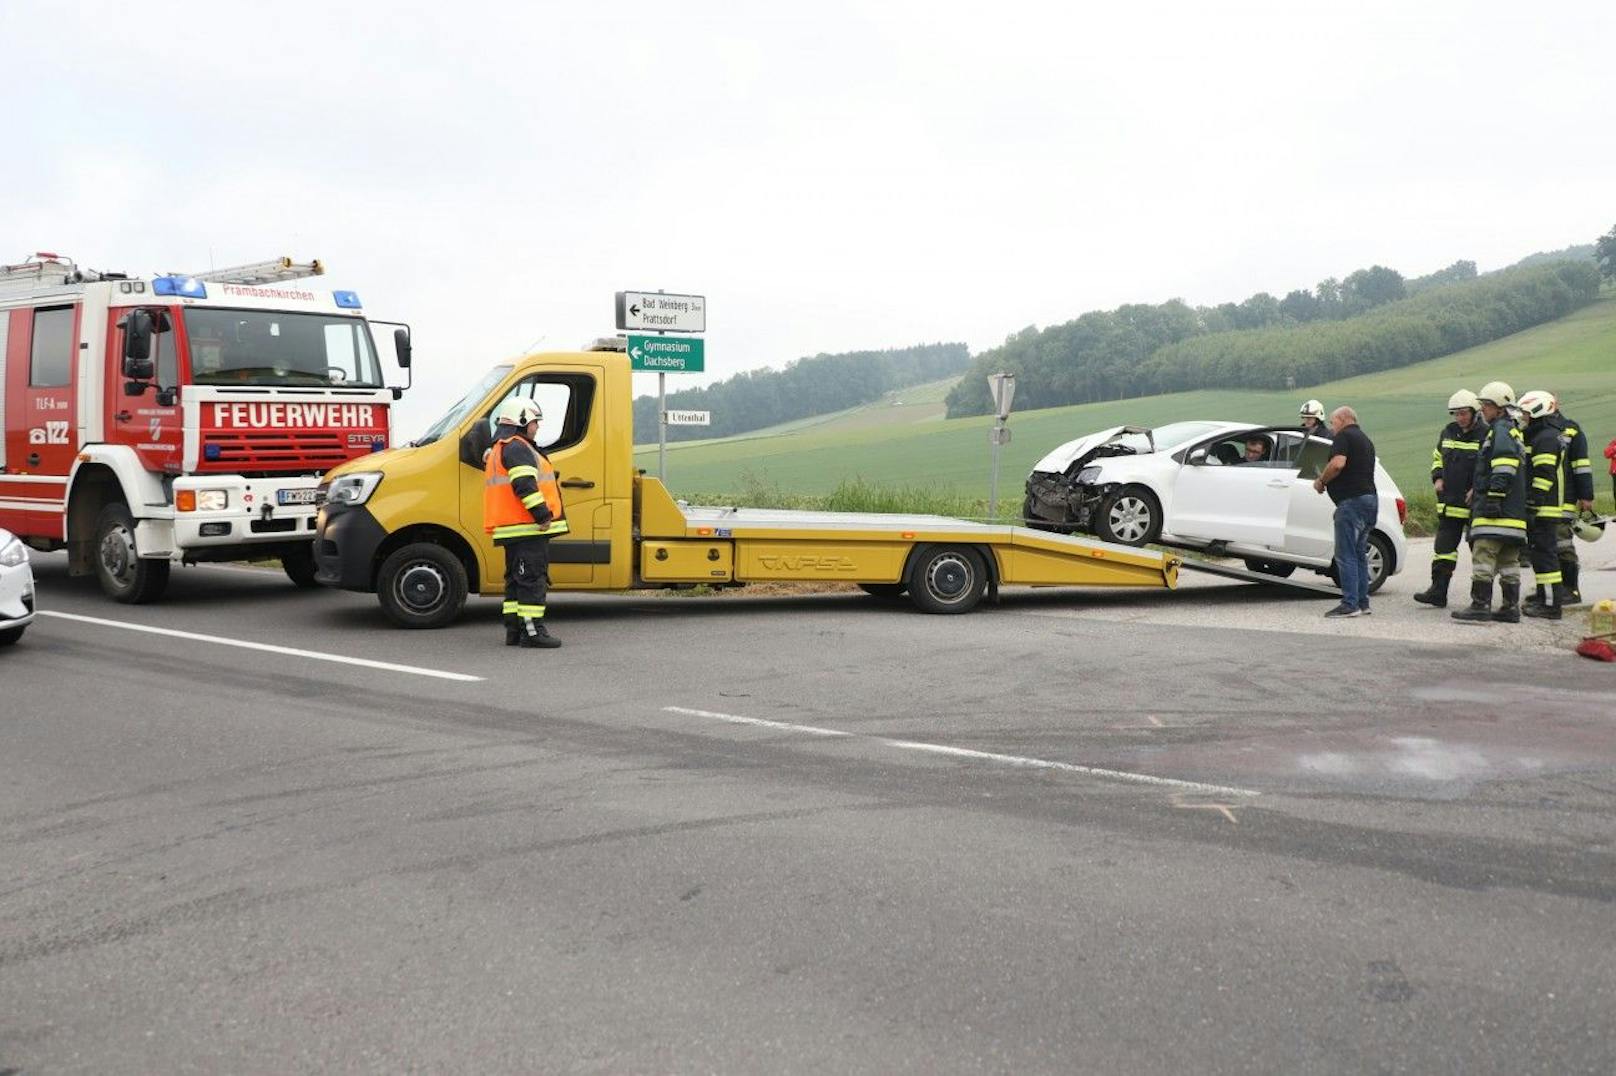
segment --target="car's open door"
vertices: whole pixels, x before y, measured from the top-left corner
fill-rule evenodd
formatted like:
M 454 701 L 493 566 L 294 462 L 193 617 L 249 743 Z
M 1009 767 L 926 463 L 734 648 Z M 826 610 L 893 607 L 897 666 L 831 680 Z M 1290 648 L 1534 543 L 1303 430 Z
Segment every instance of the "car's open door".
M 1174 480 L 1173 496 L 1165 529 L 1178 537 L 1275 548 L 1283 546 L 1296 472 L 1294 462 L 1273 458 L 1278 444 L 1278 430 L 1256 430 L 1227 434 L 1199 444 L 1189 451 Z M 1268 458 L 1255 462 L 1242 462 L 1247 436 L 1260 436 L 1268 442 Z

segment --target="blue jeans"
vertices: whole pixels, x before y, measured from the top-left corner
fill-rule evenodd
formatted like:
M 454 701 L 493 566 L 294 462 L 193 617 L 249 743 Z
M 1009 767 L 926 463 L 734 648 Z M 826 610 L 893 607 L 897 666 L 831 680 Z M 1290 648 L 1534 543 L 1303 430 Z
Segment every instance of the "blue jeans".
M 1378 515 L 1378 494 L 1371 493 L 1349 498 L 1339 503 L 1334 511 L 1335 563 L 1342 594 L 1342 604 L 1360 610 L 1369 608 L 1369 573 L 1367 552 L 1369 535 Z

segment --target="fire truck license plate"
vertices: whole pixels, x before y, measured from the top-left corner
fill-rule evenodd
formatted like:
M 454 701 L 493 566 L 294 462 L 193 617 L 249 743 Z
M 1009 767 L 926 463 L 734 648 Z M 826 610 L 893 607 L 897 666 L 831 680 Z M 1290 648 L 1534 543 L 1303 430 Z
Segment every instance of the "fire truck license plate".
M 277 491 L 277 500 L 280 505 L 310 505 L 315 503 L 316 499 L 317 489 L 313 488 L 301 488 L 297 489 L 284 489 Z

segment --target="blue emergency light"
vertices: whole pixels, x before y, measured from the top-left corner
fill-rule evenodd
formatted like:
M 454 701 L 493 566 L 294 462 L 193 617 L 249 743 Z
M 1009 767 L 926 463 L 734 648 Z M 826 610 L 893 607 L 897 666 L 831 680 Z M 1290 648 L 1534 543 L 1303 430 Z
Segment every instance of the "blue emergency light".
M 161 276 L 154 278 L 152 283 L 153 291 L 155 295 L 203 299 L 208 298 L 204 282 L 194 277 L 176 276 Z
M 360 309 L 362 304 L 356 292 L 352 291 L 339 290 L 333 292 L 334 301 L 339 308 Z
M 216 461 L 220 459 L 222 455 L 222 449 L 220 445 L 216 444 L 206 444 L 204 447 L 204 458 L 210 461 Z

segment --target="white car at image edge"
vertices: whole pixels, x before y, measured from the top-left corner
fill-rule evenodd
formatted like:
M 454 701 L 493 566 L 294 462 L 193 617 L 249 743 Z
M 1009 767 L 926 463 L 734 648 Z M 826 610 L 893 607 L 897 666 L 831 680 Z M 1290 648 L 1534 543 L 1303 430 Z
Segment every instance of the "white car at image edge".
M 27 548 L 10 532 L 0 528 L 0 647 L 16 644 L 35 617 L 35 588 Z
M 1037 463 L 1028 478 L 1023 515 L 1031 526 L 1060 531 L 1092 533 L 1107 541 L 1134 546 L 1153 543 L 1243 559 L 1249 569 L 1284 578 L 1300 566 L 1333 575 L 1334 542 L 1333 502 L 1313 489 L 1312 478 L 1328 456 L 1329 441 L 1298 429 L 1219 421 L 1187 421 L 1151 428 L 1128 426 L 1110 428 L 1063 444 Z M 1369 542 L 1370 591 L 1406 565 L 1406 501 L 1378 459 L 1375 470 L 1380 509 Z

